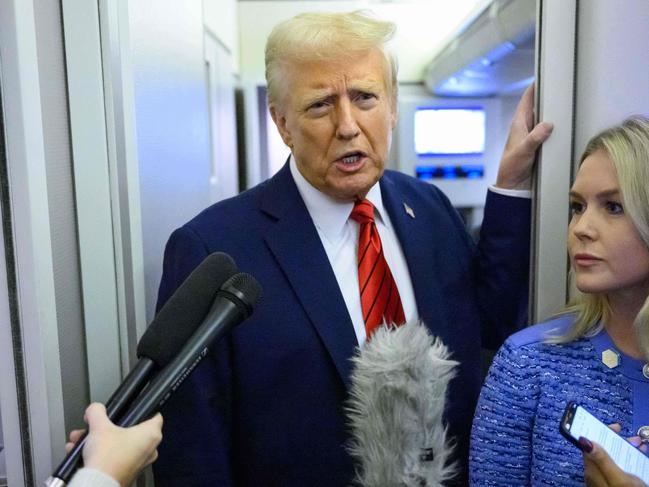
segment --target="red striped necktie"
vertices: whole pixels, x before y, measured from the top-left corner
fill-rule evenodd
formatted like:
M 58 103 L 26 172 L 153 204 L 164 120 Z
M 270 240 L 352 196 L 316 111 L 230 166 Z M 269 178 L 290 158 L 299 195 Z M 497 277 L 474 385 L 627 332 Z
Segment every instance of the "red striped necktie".
M 350 217 L 360 224 L 358 252 L 358 274 L 361 303 L 367 336 L 368 340 L 376 328 L 384 322 L 400 325 L 405 322 L 404 312 L 396 284 L 384 256 L 381 240 L 374 219 L 374 205 L 366 199 L 355 203 Z

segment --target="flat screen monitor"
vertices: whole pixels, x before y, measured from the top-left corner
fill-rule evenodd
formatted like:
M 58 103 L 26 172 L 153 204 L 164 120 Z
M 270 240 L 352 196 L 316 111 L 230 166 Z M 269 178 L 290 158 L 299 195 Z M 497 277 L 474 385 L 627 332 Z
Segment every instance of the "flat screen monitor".
M 415 151 L 420 156 L 481 155 L 485 149 L 485 126 L 486 122 L 485 111 L 482 107 L 464 107 L 460 108 L 438 107 L 418 107 L 415 113 L 414 126 L 414 133 Z

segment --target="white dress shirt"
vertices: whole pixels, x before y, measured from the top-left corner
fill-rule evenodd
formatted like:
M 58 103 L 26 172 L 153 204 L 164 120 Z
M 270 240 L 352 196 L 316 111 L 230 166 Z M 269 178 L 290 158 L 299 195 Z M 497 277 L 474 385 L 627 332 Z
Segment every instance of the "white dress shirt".
M 334 273 L 353 324 L 359 347 L 366 342 L 366 334 L 361 305 L 358 277 L 357 254 L 360 224 L 349 218 L 354 205 L 352 202 L 341 202 L 321 192 L 311 185 L 300 173 L 292 156 L 290 160 L 290 170 L 299 192 L 313 221 Z M 383 205 L 379 184 L 375 183 L 365 197 L 375 206 L 375 223 L 381 239 L 385 258 L 392 273 L 399 292 L 406 320 L 411 321 L 418 317 L 413 287 L 403 251 L 396 235 L 388 214 Z

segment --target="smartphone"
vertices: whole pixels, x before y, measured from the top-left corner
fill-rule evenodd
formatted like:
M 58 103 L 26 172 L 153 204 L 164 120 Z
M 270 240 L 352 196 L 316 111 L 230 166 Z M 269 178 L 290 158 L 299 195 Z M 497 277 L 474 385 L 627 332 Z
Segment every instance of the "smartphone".
M 638 477 L 649 485 L 649 459 L 639 450 L 582 407 L 574 402 L 569 402 L 564 412 L 560 425 L 560 433 L 577 446 L 578 440 L 581 436 L 602 446 L 616 464 L 624 471 Z

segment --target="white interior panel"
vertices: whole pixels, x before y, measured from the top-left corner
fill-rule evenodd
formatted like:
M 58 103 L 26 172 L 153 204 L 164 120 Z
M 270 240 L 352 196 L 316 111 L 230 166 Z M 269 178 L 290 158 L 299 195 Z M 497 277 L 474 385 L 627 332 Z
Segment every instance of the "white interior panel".
M 5 270 L 15 276 L 13 291 L 9 298 L 16 306 L 12 320 L 19 320 L 22 343 L 5 343 L 3 334 L 2 363 L 0 370 L 2 416 L 9 482 L 13 485 L 32 484 L 45 478 L 51 470 L 54 459 L 63 449 L 64 432 L 56 305 L 48 202 L 41 101 L 38 70 L 37 45 L 34 5 L 29 1 L 0 1 L 0 53 L 5 126 L 7 146 L 8 183 L 12 226 L 12 246 L 16 268 Z M 19 378 L 13 374 L 23 368 L 26 388 L 19 392 L 27 396 L 27 409 L 19 409 L 15 382 Z M 24 450 L 32 459 L 26 458 L 20 451 L 31 438 L 31 448 Z M 1 291 L 8 292 L 3 283 Z M 4 322 L 3 331 L 8 328 Z
M 577 58 L 576 141 L 575 147 L 577 160 L 591 136 L 607 127 L 618 123 L 631 114 L 643 113 L 649 116 L 649 63 L 647 59 L 649 52 L 649 2 L 645 0 L 589 0 L 579 2 L 578 54 Z
M 567 263 L 566 256 L 568 213 L 568 193 L 570 184 L 573 135 L 573 111 L 576 20 L 576 0 L 539 0 L 540 12 L 537 34 L 537 109 L 538 119 L 553 122 L 555 126 L 552 136 L 542 147 L 539 153 L 535 185 L 535 210 L 531 275 L 531 322 L 543 321 L 561 309 L 565 303 L 567 291 Z
M 112 391 L 119 383 L 121 376 L 119 326 L 112 212 L 110 188 L 108 151 L 106 135 L 106 122 L 98 4 L 81 0 L 63 0 L 62 7 L 66 56 L 71 135 L 79 241 L 79 246 L 90 394 L 91 400 L 105 401 Z
M 209 33 L 205 33 L 205 64 L 208 94 L 208 104 L 210 128 L 210 181 L 211 199 L 215 201 L 234 196 L 238 193 L 239 185 L 238 177 L 236 120 L 235 99 L 235 81 L 232 64 L 231 55 L 220 42 Z
M 146 303 L 148 321 L 152 318 L 161 275 L 164 246 L 171 232 L 210 204 L 210 139 L 207 101 L 208 97 L 204 63 L 204 32 L 201 0 L 186 0 L 179 9 L 177 0 L 140 0 L 129 4 L 130 28 L 134 82 L 135 112 L 139 168 Z
M 206 30 L 217 39 L 218 39 L 232 57 L 233 68 L 234 72 L 238 72 L 239 64 L 239 46 L 238 17 L 237 0 L 203 0 L 203 19 Z

